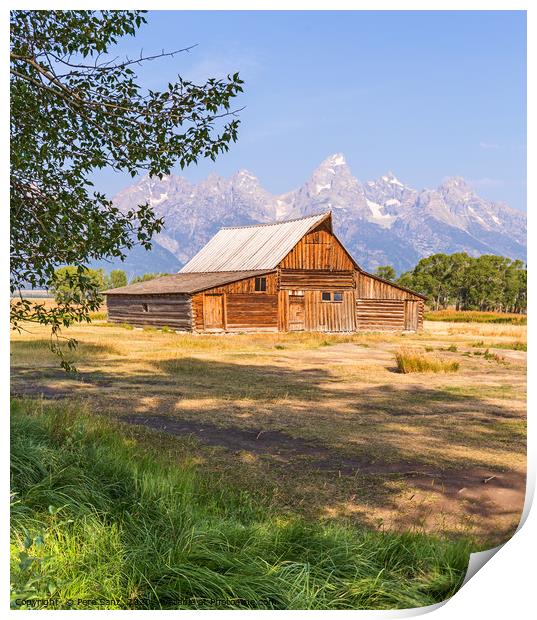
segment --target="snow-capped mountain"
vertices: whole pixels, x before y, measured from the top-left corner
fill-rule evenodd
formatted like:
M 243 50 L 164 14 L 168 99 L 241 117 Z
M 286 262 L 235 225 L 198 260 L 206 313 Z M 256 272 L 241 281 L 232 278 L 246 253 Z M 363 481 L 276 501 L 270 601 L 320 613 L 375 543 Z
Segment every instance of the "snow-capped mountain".
M 165 230 L 155 238 L 156 251 L 129 256 L 127 264 L 131 273 L 154 271 L 152 255 L 158 254 L 159 271 L 177 271 L 220 227 L 267 222 L 332 210 L 336 232 L 362 267 L 372 271 L 377 265 L 392 264 L 399 272 L 413 267 L 420 258 L 436 252 L 450 253 L 464 251 L 472 255 L 487 253 L 526 259 L 526 216 L 504 204 L 488 201 L 478 196 L 464 179 L 456 177 L 445 180 L 438 188 L 419 191 L 410 187 L 390 172 L 375 180 L 362 183 L 354 176 L 342 154 L 334 154 L 321 163 L 307 182 L 295 190 L 276 196 L 265 190 L 255 176 L 247 170 L 240 170 L 228 179 L 212 174 L 199 184 L 193 184 L 181 177 L 172 175 L 159 180 L 145 177 L 113 198 L 116 205 L 123 210 L 148 200 L 165 222 Z

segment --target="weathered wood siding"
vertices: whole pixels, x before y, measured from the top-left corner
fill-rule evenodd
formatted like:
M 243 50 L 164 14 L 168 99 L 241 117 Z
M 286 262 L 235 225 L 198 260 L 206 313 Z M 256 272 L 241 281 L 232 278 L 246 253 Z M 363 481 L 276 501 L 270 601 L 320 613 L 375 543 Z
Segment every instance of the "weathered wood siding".
M 417 331 L 423 329 L 423 319 L 424 305 L 423 300 L 416 301 L 412 300 L 382 299 L 356 299 L 356 330 L 377 331 L 389 330 L 400 331 L 406 330 Z
M 346 251 L 342 245 L 328 229 L 324 224 L 317 229 L 305 235 L 284 259 L 279 265 L 282 270 L 286 269 L 299 270 L 303 269 L 310 270 L 330 270 L 341 271 L 354 269 L 354 264 Z
M 388 330 L 401 331 L 405 329 L 405 301 L 394 299 L 356 299 L 356 324 L 357 330 L 374 331 L 381 331 Z
M 275 332 L 278 328 L 278 301 L 277 286 L 278 278 L 276 273 L 261 276 L 266 278 L 266 291 L 255 291 L 255 278 L 250 278 L 218 287 L 193 295 L 192 305 L 193 309 L 193 321 L 196 331 L 264 331 L 269 330 Z M 222 322 L 220 326 L 215 325 L 215 300 L 218 295 L 222 296 L 223 307 Z
M 227 305 L 227 330 L 260 329 L 272 329 L 276 330 L 278 326 L 278 299 L 277 295 L 262 294 L 235 293 L 226 295 Z
M 159 327 L 165 326 L 181 330 L 191 331 L 193 327 L 192 318 L 192 303 L 191 296 L 187 294 L 170 294 L 168 295 L 109 295 L 107 299 L 108 317 L 109 322 L 126 323 L 134 325 L 147 325 Z
M 193 316 L 192 319 L 193 327 L 195 331 L 204 331 L 203 302 L 203 293 L 199 293 L 192 296 L 192 312 Z
M 271 294 L 276 294 L 278 289 L 278 276 L 276 272 L 261 276 L 266 278 L 266 291 L 262 292 L 255 292 L 255 277 L 253 277 L 210 289 L 209 293 L 224 293 L 228 294 L 243 293 L 251 293 L 256 295 Z
M 368 274 L 356 272 L 357 292 L 357 299 L 409 299 L 419 301 L 423 301 L 421 297 L 390 284 L 373 277 Z
M 298 290 L 313 289 L 336 290 L 354 287 L 354 274 L 353 270 L 339 271 L 318 270 L 310 271 L 302 269 L 296 270 L 282 269 L 280 272 L 280 290 Z
M 322 301 L 322 290 L 281 290 L 279 294 L 279 318 L 278 327 L 280 331 L 311 331 L 334 332 L 351 332 L 355 330 L 355 308 L 354 289 L 335 289 L 343 294 L 343 301 Z M 333 286 L 322 289 L 334 291 Z
M 356 329 L 373 331 L 392 330 L 396 331 L 411 330 L 420 330 L 423 326 L 423 309 L 424 303 L 422 298 L 408 291 L 364 273 L 356 272 Z
M 305 301 L 305 327 L 307 331 L 350 332 L 355 330 L 354 307 L 354 290 L 343 290 L 343 301 L 339 302 L 332 301 L 328 302 L 322 301 L 322 291 L 318 290 L 313 291 L 305 291 L 304 295 Z

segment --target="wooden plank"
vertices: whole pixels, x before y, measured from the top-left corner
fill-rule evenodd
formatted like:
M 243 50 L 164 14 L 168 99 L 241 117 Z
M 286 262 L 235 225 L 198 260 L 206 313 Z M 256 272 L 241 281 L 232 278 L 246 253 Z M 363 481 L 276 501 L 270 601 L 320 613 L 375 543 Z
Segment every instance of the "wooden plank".
M 402 330 L 405 328 L 405 306 L 406 302 L 403 300 L 381 299 L 356 299 L 356 326 L 357 330 L 391 330 L 389 331 Z
M 354 270 L 354 264 L 345 249 L 324 223 L 316 229 L 306 234 L 280 263 L 281 269 L 303 269 L 326 270 Z
M 282 269 L 280 272 L 280 289 L 316 289 L 335 290 L 345 288 L 353 288 L 354 284 L 354 274 L 352 270 L 340 271 L 316 270 L 294 269 Z
M 357 284 L 357 298 L 362 299 L 394 299 L 404 300 L 408 299 L 423 302 L 422 298 L 409 292 L 399 288 L 395 285 L 380 281 L 362 272 L 357 272 L 356 276 Z
M 204 325 L 205 329 L 223 329 L 224 327 L 223 294 L 204 293 Z

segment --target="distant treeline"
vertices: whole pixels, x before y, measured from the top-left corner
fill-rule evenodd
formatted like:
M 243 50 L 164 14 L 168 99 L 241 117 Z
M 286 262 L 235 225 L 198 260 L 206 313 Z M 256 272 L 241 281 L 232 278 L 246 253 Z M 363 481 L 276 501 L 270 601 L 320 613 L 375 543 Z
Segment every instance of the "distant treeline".
M 398 279 L 392 266 L 378 267 L 375 274 L 383 278 L 426 295 L 428 299 L 427 304 L 435 310 L 444 309 L 453 305 L 458 310 L 471 310 L 518 313 L 525 313 L 527 308 L 527 270 L 524 262 L 494 255 L 483 255 L 479 257 L 472 257 L 465 253 L 455 253 L 450 255 L 439 253 L 420 260 L 413 270 L 403 273 Z
M 90 294 L 89 289 L 85 292 L 81 291 L 78 285 L 78 280 L 74 277 L 79 268 L 72 266 L 60 267 L 55 271 L 54 278 L 50 285 L 50 290 L 58 303 L 76 303 L 80 302 L 82 296 L 88 298 Z M 83 270 L 84 279 L 88 281 L 96 294 L 109 289 L 122 287 L 129 284 L 125 270 L 115 269 L 107 274 L 102 268 L 98 269 L 92 269 L 88 268 Z M 143 275 L 133 277 L 129 283 L 132 284 L 149 280 L 168 274 L 162 273 L 148 273 Z

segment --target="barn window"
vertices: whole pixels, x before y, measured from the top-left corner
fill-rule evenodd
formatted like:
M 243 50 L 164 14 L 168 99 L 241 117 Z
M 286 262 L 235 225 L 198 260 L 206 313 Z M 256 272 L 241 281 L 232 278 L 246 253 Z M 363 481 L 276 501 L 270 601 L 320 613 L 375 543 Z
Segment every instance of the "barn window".
M 256 277 L 255 280 L 255 291 L 258 292 L 265 292 L 266 290 L 266 277 Z
M 142 303 L 142 311 L 144 312 L 148 312 L 148 304 L 146 303 Z
M 331 292 L 327 291 L 323 291 L 322 294 L 322 301 L 331 301 Z
M 333 296 L 333 300 L 336 302 L 342 302 L 343 300 L 343 293 L 341 292 L 334 292 Z

